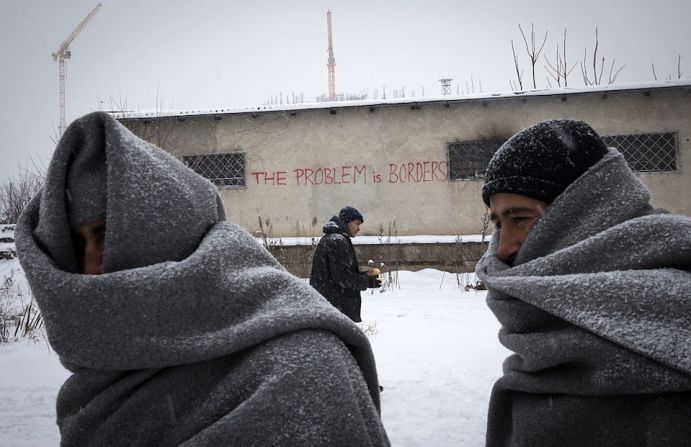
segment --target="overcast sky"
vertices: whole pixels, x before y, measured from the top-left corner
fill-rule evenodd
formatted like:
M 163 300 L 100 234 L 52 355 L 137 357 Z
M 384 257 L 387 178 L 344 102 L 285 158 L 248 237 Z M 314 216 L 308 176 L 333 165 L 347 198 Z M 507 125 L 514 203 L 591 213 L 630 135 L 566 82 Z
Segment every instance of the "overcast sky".
M 600 39 L 599 54 L 626 66 L 619 76 L 617 85 L 652 81 L 651 63 L 655 63 L 658 78 L 677 77 L 677 57 L 681 54 L 682 79 L 691 79 L 691 2 L 687 0 L 581 0 L 575 1 L 493 0 L 251 0 L 102 0 L 102 8 L 70 47 L 73 59 L 67 60 L 66 113 L 68 122 L 90 111 L 126 108 L 130 110 L 181 110 L 237 107 L 264 104 L 274 95 L 302 94 L 307 102 L 327 92 L 327 53 L 326 10 L 332 9 L 337 92 L 380 94 L 385 85 L 388 98 L 395 89 L 405 88 L 407 94 L 432 96 L 440 93 L 439 77 L 453 77 L 453 91 L 471 89 L 471 76 L 477 91 L 496 92 L 510 91 L 509 80 L 516 80 L 510 42 L 515 42 L 527 82 L 530 68 L 517 24 L 528 30 L 533 22 L 539 43 L 549 31 L 545 53 L 551 59 L 566 27 L 568 63 L 582 59 L 585 48 L 592 55 L 595 25 L 599 27 Z M 59 120 L 58 65 L 50 56 L 98 1 L 94 0 L 0 0 L 0 40 L 3 44 L 0 78 L 0 183 L 16 175 L 18 166 L 30 167 L 33 162 L 48 164 Z M 538 65 L 538 88 L 547 87 L 543 58 Z M 568 82 L 575 87 L 584 84 L 577 66 Z

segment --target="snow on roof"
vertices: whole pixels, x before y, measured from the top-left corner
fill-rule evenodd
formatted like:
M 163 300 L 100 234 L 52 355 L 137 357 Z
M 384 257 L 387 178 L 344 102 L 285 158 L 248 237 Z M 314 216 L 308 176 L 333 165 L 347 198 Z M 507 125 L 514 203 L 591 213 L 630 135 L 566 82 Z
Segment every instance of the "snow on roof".
M 691 80 L 678 80 L 676 81 L 660 81 L 621 85 L 609 85 L 587 86 L 572 88 L 558 88 L 488 93 L 397 98 L 387 99 L 372 99 L 325 102 L 313 102 L 293 104 L 281 104 L 188 110 L 171 110 L 113 111 L 109 112 L 117 119 L 133 119 L 209 115 L 233 114 L 259 112 L 281 112 L 318 109 L 332 109 L 354 107 L 407 104 L 417 104 L 437 102 L 457 102 L 487 100 L 502 98 L 554 96 L 604 92 L 628 91 L 671 88 L 678 87 L 691 87 Z
M 358 236 L 350 240 L 355 245 L 397 244 L 452 244 L 467 243 L 488 242 L 491 238 L 491 234 L 484 237 L 481 235 L 432 235 L 390 236 L 386 235 L 380 236 Z M 267 238 L 266 243 L 269 245 L 289 246 L 296 245 L 315 245 L 319 242 L 320 236 L 305 236 L 301 237 L 285 237 L 279 238 L 271 237 Z M 261 237 L 255 236 L 256 240 L 261 243 L 265 241 Z

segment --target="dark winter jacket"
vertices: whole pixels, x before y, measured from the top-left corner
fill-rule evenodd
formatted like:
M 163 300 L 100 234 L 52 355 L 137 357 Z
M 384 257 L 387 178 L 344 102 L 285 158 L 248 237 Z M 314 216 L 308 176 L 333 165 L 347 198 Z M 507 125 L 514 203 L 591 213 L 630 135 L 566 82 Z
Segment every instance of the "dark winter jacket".
M 57 421 L 64 446 L 180 446 L 380 446 L 389 444 L 379 417 L 378 381 L 372 352 L 364 333 L 303 282 L 287 273 L 274 258 L 243 229 L 226 221 L 214 186 L 160 149 L 138 138 L 107 114 L 95 113 L 74 121 L 61 139 L 48 170 L 44 189 L 32 201 L 18 223 L 16 241 L 20 260 L 45 322 L 48 338 L 64 365 L 73 373 L 60 389 L 57 405 Z M 65 182 L 71 163 L 86 151 L 104 151 L 107 168 L 106 233 L 102 275 L 80 274 L 68 226 Z
M 310 284 L 334 306 L 354 321 L 360 323 L 361 299 L 360 291 L 367 289 L 369 280 L 366 274 L 359 271 L 358 261 L 344 221 L 335 215 L 323 228 L 324 236 L 320 239 L 314 254 L 310 280 Z
M 501 323 L 500 341 L 515 353 L 504 361 L 504 375 L 494 385 L 489 408 L 486 446 L 691 446 L 691 275 L 691 218 L 653 211 L 646 187 L 631 173 L 622 155 L 611 148 L 608 154 L 560 194 L 529 233 L 511 267 L 496 257 L 498 234 L 494 235 L 487 252 L 478 264 L 477 273 L 488 288 L 488 304 Z

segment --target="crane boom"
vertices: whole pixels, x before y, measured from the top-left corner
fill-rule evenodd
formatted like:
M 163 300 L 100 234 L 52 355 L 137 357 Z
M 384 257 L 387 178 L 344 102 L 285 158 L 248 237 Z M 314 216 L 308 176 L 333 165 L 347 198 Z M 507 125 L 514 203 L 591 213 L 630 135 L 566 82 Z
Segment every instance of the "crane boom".
M 57 60 L 59 63 L 59 81 L 60 103 L 60 110 L 59 137 L 61 137 L 64 132 L 66 127 L 65 116 L 65 58 L 69 58 L 70 54 L 68 50 L 69 46 L 99 10 L 102 4 L 98 3 L 91 11 L 77 26 L 63 42 L 55 53 L 52 53 L 53 60 Z
M 70 34 L 60 46 L 54 55 L 55 60 L 59 54 L 64 53 L 72 42 L 76 37 L 85 27 L 98 11 L 101 8 L 102 4 L 98 3 L 94 8 L 77 26 Z

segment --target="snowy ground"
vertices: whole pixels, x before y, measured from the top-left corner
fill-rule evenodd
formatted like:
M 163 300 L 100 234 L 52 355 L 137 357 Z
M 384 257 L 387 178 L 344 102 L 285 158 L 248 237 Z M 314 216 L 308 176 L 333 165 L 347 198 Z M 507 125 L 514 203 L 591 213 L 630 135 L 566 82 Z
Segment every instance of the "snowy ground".
M 69 373 L 59 364 L 56 356 L 43 344 L 23 341 L 0 346 L 0 418 L 0 446 L 55 446 L 59 444 L 59 436 L 55 420 L 55 401 L 58 389 Z
M 485 292 L 466 291 L 457 285 L 457 276 L 434 270 L 424 270 L 419 272 L 399 272 L 399 287 L 383 293 L 367 291 L 363 296 L 363 326 L 368 332 L 376 357 L 381 383 L 386 388 L 382 396 L 382 417 L 393 446 L 479 446 L 484 444 L 485 421 L 490 389 L 501 370 L 501 363 L 508 353 L 497 341 L 498 324 L 485 305 Z M 59 436 L 55 422 L 55 396 L 67 374 L 44 341 L 22 341 L 0 346 L 0 446 L 46 446 L 59 444 Z
M 419 272 L 399 272 L 400 289 L 388 292 L 363 295 L 363 325 L 376 324 L 376 333 L 369 336 L 375 353 L 381 383 L 385 388 L 382 398 L 382 418 L 393 446 L 484 446 L 486 415 L 491 386 L 501 373 L 501 363 L 509 353 L 497 340 L 498 323 L 485 304 L 485 292 L 465 291 L 459 287 L 455 275 L 433 270 L 424 270 Z

